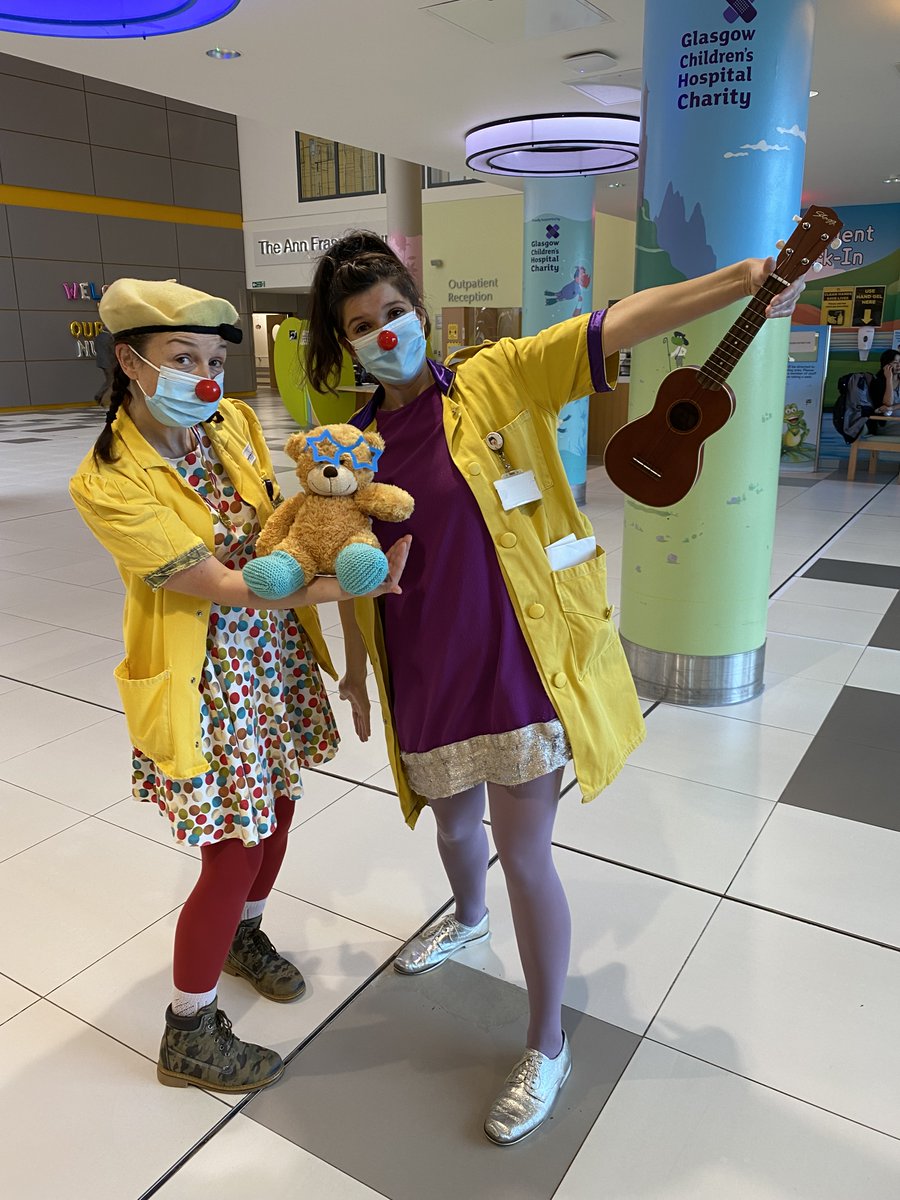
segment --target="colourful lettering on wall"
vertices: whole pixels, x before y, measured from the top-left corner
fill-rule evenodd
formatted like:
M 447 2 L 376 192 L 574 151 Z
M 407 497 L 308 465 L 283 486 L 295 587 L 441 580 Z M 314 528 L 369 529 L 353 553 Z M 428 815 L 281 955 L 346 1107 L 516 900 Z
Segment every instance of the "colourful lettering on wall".
M 109 286 L 105 284 L 98 287 L 95 282 L 85 281 L 83 282 L 62 282 L 62 286 L 68 300 L 76 302 L 91 301 L 98 302 Z

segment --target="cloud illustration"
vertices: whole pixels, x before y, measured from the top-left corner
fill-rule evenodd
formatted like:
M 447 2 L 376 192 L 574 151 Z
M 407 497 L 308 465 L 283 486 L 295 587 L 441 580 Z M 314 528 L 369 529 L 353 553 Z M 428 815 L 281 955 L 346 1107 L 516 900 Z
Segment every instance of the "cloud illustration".
M 748 143 L 742 144 L 741 149 L 750 151 L 751 150 L 766 152 L 774 150 L 785 151 L 790 147 L 774 144 L 770 144 L 763 138 L 756 143 L 750 144 Z
M 792 127 L 788 128 L 784 127 L 776 127 L 778 133 L 799 137 L 806 144 L 806 132 L 800 129 L 796 122 Z
M 749 155 L 747 151 L 740 151 L 738 152 L 725 152 L 723 156 L 725 158 L 745 157 Z

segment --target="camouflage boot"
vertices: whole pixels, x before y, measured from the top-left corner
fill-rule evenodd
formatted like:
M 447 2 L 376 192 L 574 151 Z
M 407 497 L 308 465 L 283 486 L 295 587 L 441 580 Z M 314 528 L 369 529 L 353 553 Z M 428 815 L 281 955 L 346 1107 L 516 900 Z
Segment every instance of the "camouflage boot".
M 215 999 L 192 1017 L 177 1017 L 169 1006 L 166 1012 L 166 1027 L 161 1044 L 157 1072 L 158 1081 L 165 1086 L 184 1087 L 191 1085 L 218 1092 L 237 1093 L 254 1091 L 276 1081 L 283 1073 L 284 1063 L 276 1052 L 251 1043 L 243 1042 L 233 1034 L 231 1023 L 225 1014 L 219 1010 Z
M 295 966 L 279 954 L 260 926 L 262 917 L 258 916 L 240 923 L 223 969 L 228 974 L 244 978 L 265 998 L 284 1003 L 298 999 L 304 994 L 306 987 L 302 974 Z

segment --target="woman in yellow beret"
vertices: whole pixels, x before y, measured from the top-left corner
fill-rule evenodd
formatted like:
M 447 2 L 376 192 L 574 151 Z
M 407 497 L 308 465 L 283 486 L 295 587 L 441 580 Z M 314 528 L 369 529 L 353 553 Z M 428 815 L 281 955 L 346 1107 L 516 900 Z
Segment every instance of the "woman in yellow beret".
M 255 1090 L 279 1078 L 284 1066 L 277 1052 L 237 1039 L 215 996 L 221 971 L 244 978 L 262 995 L 278 1003 L 296 1000 L 306 991 L 302 974 L 274 948 L 261 928 L 262 912 L 284 857 L 295 802 L 302 794 L 300 767 L 327 762 L 337 750 L 338 737 L 318 665 L 334 674 L 313 605 L 345 597 L 334 579 L 320 579 L 264 608 L 242 580 L 241 569 L 252 556 L 256 535 L 282 499 L 258 420 L 249 405 L 221 397 L 228 345 L 242 340 L 231 303 L 175 283 L 120 279 L 108 287 L 98 313 L 115 340 L 116 363 L 104 429 L 70 483 L 71 496 L 87 525 L 114 558 L 125 584 L 124 659 L 115 673 L 134 750 L 133 783 L 135 798 L 156 803 L 180 843 L 200 847 L 201 875 L 181 911 L 175 935 L 173 1000 L 167 1011 L 157 1071 L 160 1083 L 234 1093 Z M 402 539 L 389 554 L 390 578 L 375 594 L 398 592 L 408 543 Z

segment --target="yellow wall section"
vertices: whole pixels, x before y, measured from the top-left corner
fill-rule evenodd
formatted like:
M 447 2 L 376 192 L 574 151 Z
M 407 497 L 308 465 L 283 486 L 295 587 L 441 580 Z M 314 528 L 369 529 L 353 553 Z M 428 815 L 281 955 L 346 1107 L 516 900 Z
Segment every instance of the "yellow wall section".
M 241 214 L 100 196 L 10 185 L 0 185 L 0 204 L 103 215 L 186 224 L 239 229 L 243 227 Z
M 424 283 L 426 302 L 434 310 L 460 303 L 451 299 L 450 280 L 497 279 L 493 300 L 485 303 L 490 307 L 520 307 L 522 302 L 523 222 L 523 199 L 521 193 L 511 193 L 507 196 L 430 202 L 423 205 Z M 636 222 L 598 212 L 595 221 L 595 242 L 593 296 L 595 307 L 604 307 L 608 301 L 632 293 Z M 429 259 L 442 259 L 442 267 L 431 267 Z

